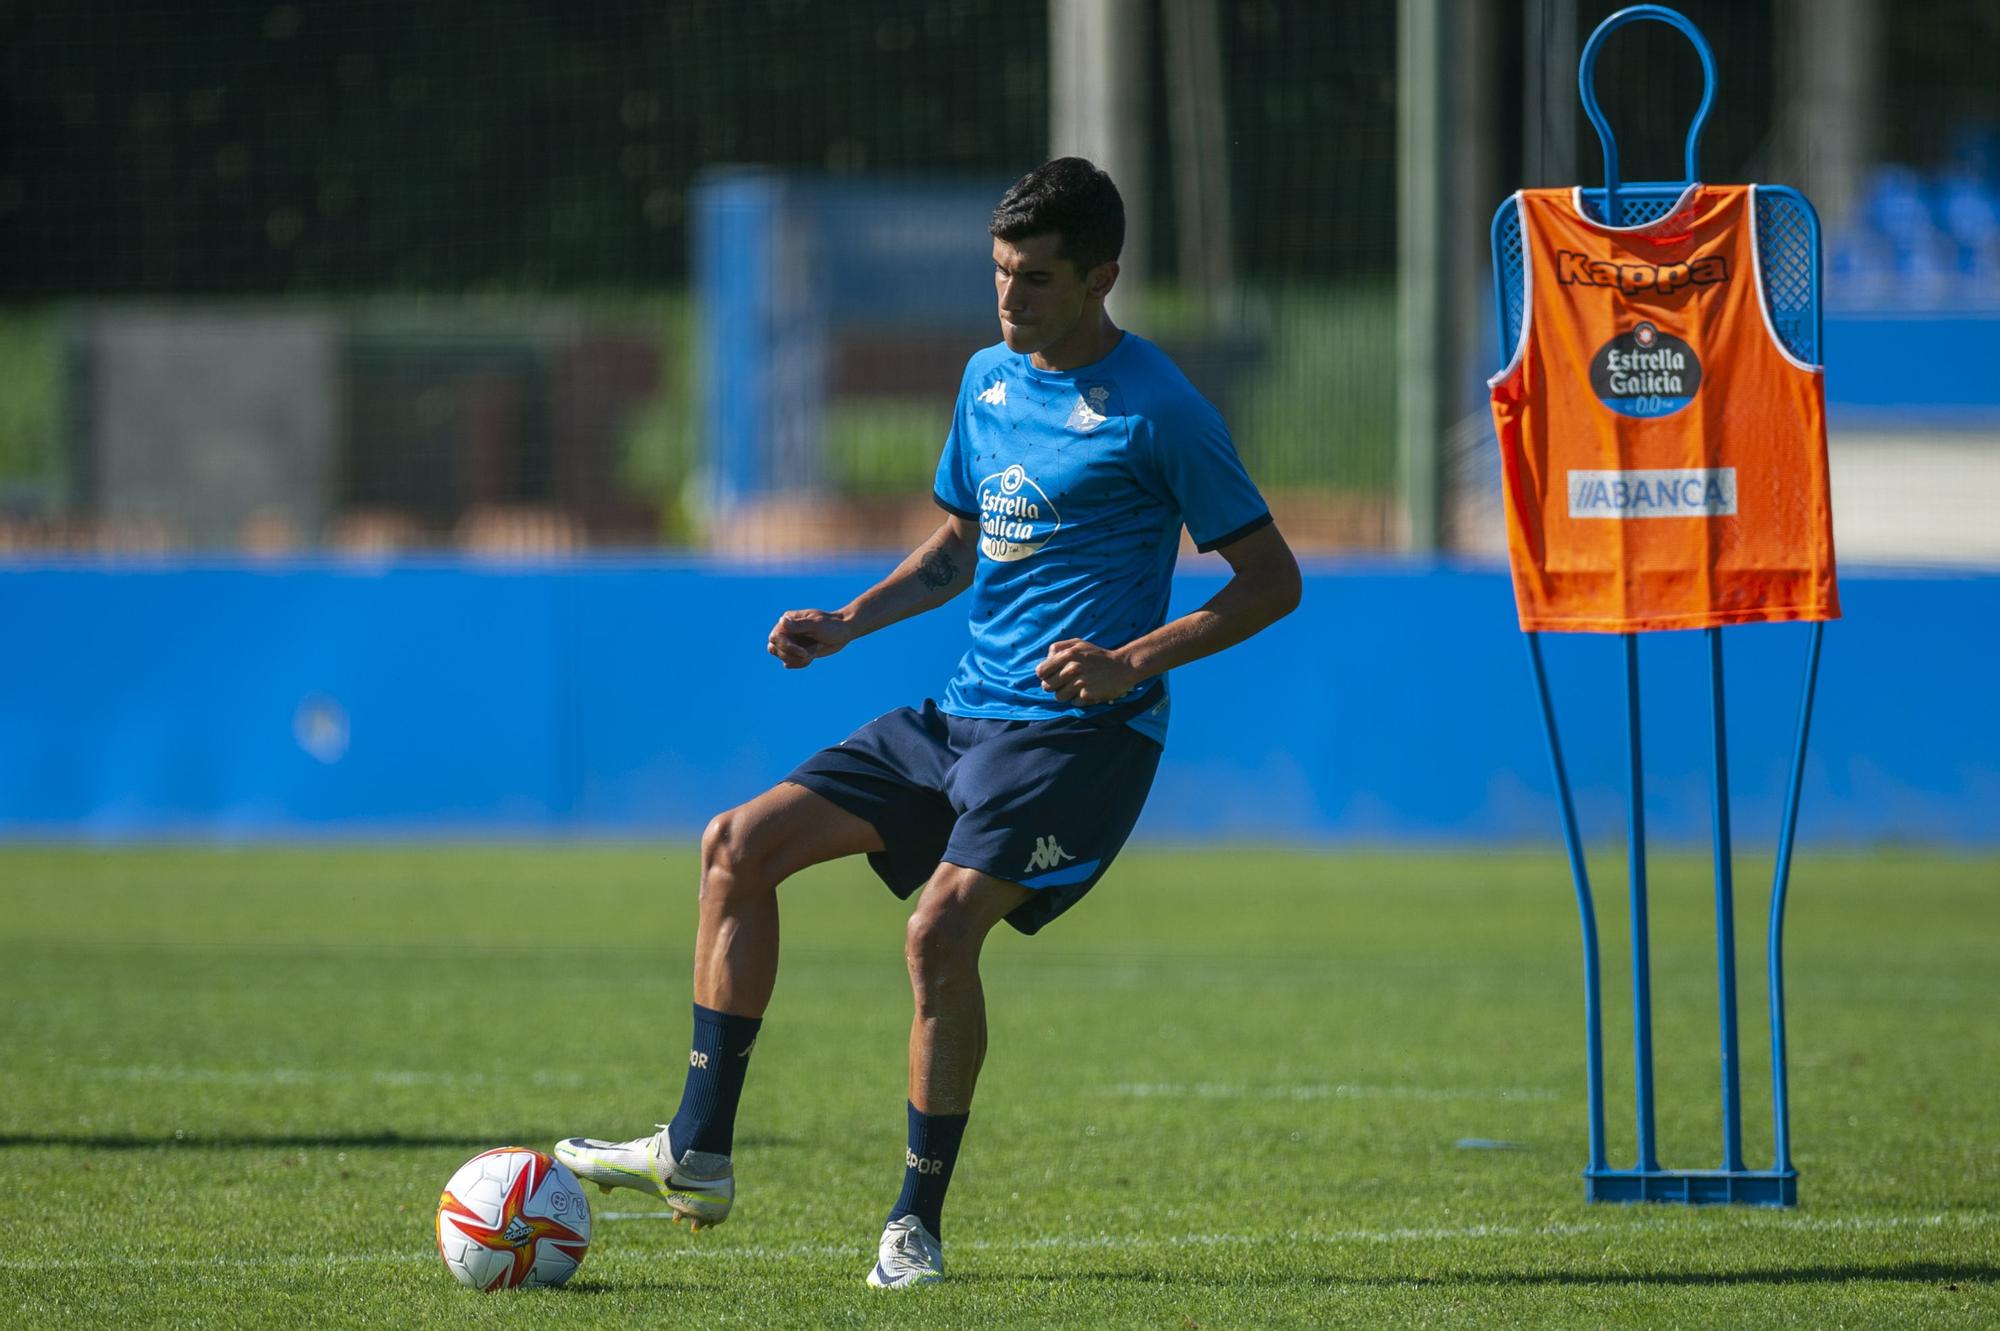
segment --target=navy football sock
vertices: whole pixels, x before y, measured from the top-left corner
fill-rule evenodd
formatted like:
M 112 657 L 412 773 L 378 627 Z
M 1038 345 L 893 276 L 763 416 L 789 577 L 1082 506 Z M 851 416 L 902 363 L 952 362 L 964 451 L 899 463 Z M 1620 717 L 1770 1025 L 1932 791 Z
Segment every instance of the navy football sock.
M 921 1220 L 934 1238 L 941 1240 L 941 1212 L 969 1115 L 925 1115 L 912 1104 L 908 1106 L 908 1139 L 903 1190 L 888 1218 L 890 1222 L 912 1214 Z
M 682 1100 L 669 1126 L 669 1139 L 677 1155 L 692 1150 L 726 1155 L 731 1152 L 735 1117 L 752 1050 L 762 1019 L 725 1014 L 695 1003 L 693 1036 Z

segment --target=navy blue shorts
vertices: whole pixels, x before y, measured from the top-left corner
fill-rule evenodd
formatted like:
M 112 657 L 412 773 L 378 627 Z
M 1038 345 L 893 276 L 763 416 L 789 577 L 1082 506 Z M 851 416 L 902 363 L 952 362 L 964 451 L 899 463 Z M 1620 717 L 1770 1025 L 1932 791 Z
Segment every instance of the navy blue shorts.
M 1006 917 L 1016 930 L 1031 935 L 1083 897 L 1111 865 L 1139 816 L 1157 769 L 1162 746 L 1125 722 L 1158 701 L 1158 688 L 1092 716 L 1032 721 L 969 718 L 943 713 L 928 699 L 920 710 L 904 707 L 873 720 L 840 744 L 809 757 L 786 778 L 874 825 L 887 849 L 869 856 L 871 866 L 895 895 L 905 899 L 926 883 L 942 861 L 1029 887 L 1035 896 Z

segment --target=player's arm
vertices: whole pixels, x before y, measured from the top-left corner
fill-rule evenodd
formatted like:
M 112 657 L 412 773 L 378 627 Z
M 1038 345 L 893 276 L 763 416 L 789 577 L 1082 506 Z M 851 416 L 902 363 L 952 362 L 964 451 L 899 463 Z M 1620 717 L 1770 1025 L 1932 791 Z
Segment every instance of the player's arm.
M 888 576 L 839 611 L 797 610 L 785 612 L 769 635 L 768 650 L 788 668 L 796 669 L 837 651 L 856 638 L 944 604 L 970 586 L 977 557 L 978 524 L 975 520 L 952 514 Z
M 1043 686 L 1064 703 L 1087 705 L 1115 701 L 1154 676 L 1240 643 L 1292 611 L 1300 602 L 1301 580 L 1296 560 L 1275 524 L 1268 524 L 1218 550 L 1233 570 L 1231 579 L 1203 606 L 1116 650 L 1105 650 L 1079 638 L 1055 643 L 1038 670 Z

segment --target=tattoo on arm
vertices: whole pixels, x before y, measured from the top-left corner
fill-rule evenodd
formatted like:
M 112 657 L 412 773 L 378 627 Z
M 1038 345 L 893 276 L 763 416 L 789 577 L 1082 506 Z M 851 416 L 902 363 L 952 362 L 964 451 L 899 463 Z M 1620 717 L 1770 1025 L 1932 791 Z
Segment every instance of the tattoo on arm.
M 956 564 L 947 551 L 939 549 L 928 553 L 921 562 L 917 571 L 919 578 L 925 586 L 939 589 L 948 587 L 955 581 L 958 571 Z

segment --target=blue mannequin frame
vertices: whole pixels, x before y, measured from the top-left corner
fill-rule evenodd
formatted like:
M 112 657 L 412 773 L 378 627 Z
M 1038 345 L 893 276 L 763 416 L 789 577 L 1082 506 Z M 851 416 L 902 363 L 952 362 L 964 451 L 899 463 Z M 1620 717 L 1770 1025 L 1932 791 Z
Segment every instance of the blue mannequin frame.
M 1784 916 L 1804 764 L 1824 625 L 1809 626 L 1805 674 L 1771 892 L 1766 951 L 1773 1088 L 1773 1166 L 1748 1169 L 1743 1155 L 1722 630 L 1706 628 L 1712 722 L 1713 828 L 1722 1090 L 1721 1168 L 1710 1170 L 1662 1169 L 1656 1150 L 1638 635 L 1623 633 L 1628 763 L 1627 823 L 1637 1122 L 1635 1167 L 1613 1168 L 1606 1157 L 1599 952 L 1594 905 L 1538 632 L 1525 632 L 1579 912 L 1584 956 L 1589 1138 L 1586 1196 L 1589 1201 L 1658 1201 L 1793 1206 L 1797 1201 L 1797 1172 L 1791 1159 L 1782 952 Z M 1582 105 L 1603 146 L 1604 186 L 1580 190 L 1584 208 L 1614 225 L 1631 226 L 1662 216 L 1698 176 L 1698 140 L 1713 104 L 1717 76 L 1712 51 L 1695 24 L 1662 4 L 1641 4 L 1617 11 L 1595 29 L 1580 56 L 1578 76 Z M 1620 180 L 1617 144 L 1595 94 L 1595 63 L 1609 35 L 1640 20 L 1664 22 L 1687 36 L 1702 61 L 1704 91 L 1685 140 L 1685 178 L 1679 181 L 1633 183 Z M 1759 186 L 1756 222 L 1767 302 L 1780 338 L 1795 357 L 1813 365 L 1820 362 L 1820 232 L 1816 214 L 1802 195 L 1787 187 Z M 1516 345 L 1524 315 L 1523 244 L 1511 198 L 1496 211 L 1491 226 L 1496 304 L 1503 355 Z

